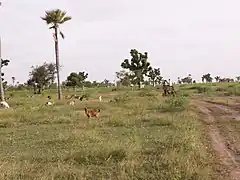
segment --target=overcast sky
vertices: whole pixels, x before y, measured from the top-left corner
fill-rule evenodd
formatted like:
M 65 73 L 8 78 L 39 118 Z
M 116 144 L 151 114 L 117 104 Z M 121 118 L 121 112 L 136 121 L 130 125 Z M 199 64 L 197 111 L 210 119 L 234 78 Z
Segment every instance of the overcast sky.
M 85 1 L 73 0 L 53 0 L 49 1 L 45 0 L 38 1 L 34 0 L 4 0 L 0 9 L 0 34 L 2 38 L 2 56 L 11 60 L 9 67 L 4 68 L 7 80 L 11 81 L 11 77 L 15 76 L 21 83 L 27 80 L 31 65 L 40 65 L 45 61 L 50 62 L 54 62 L 54 45 L 51 31 L 47 27 L 47 25 L 39 18 L 44 15 L 45 10 L 59 8 L 66 11 L 73 19 L 61 27 L 66 36 L 65 40 L 60 40 L 60 62 L 63 67 L 61 71 L 61 79 L 65 80 L 68 74 L 73 71 L 88 71 L 90 80 L 102 80 L 106 78 L 114 81 L 115 72 L 120 70 L 120 64 L 124 59 L 129 57 L 129 52 L 131 48 L 135 48 L 142 52 L 147 51 L 149 54 L 149 59 L 153 67 L 159 67 L 164 77 L 176 80 L 178 76 L 182 77 L 191 74 L 195 79 L 199 80 L 202 75 L 209 72 L 214 76 L 218 75 L 235 77 L 240 74 L 240 0 L 139 0 L 89 0 Z

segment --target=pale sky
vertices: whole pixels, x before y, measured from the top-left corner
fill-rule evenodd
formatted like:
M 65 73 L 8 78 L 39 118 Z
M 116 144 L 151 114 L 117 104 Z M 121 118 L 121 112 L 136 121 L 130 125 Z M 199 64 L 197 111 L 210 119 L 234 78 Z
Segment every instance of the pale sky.
M 60 62 L 63 67 L 61 71 L 61 80 L 65 80 L 68 74 L 73 71 L 87 71 L 89 74 L 89 80 L 102 80 L 106 79 L 114 80 L 115 72 L 120 70 L 120 64 L 125 58 L 129 58 L 129 52 L 131 48 L 135 48 L 142 52 L 147 51 L 149 54 L 149 60 L 153 67 L 160 68 L 163 76 L 172 80 L 176 80 L 178 76 L 182 77 L 192 73 L 193 78 L 199 80 L 204 73 L 210 73 L 214 76 L 218 75 L 223 76 L 234 77 L 240 74 L 240 0 L 234 0 L 117 0 L 89 0 L 85 1 L 73 0 L 53 0 L 49 1 L 45 0 L 38 1 L 34 0 L 3 0 L 2 7 L 0 7 L 0 34 L 2 38 L 2 57 L 12 60 L 8 67 L 4 68 L 7 80 L 11 83 L 11 77 L 14 76 L 22 83 L 27 80 L 31 65 L 41 65 L 44 61 L 51 62 L 55 62 L 54 53 L 54 44 L 51 32 L 39 16 L 44 16 L 45 10 L 49 10 L 55 8 L 59 8 L 66 11 L 73 19 L 61 27 L 66 37 L 65 40 L 60 40 Z

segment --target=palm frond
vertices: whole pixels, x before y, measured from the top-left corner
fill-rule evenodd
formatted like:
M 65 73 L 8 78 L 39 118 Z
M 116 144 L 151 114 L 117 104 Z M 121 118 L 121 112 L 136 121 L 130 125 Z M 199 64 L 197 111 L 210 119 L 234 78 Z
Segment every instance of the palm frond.
M 59 10 L 58 13 L 58 18 L 59 22 L 61 22 L 62 18 L 63 20 L 66 15 L 66 11 L 63 11 Z
M 73 18 L 69 16 L 66 16 L 66 11 L 63 11 L 59 9 L 55 9 L 53 10 L 45 11 L 45 16 L 40 18 L 43 20 L 48 24 L 46 25 L 50 25 L 49 29 L 59 29 L 60 32 L 59 32 L 62 38 L 64 39 L 65 37 L 61 30 L 60 31 L 59 25 L 65 23 L 65 22 L 70 20 Z M 56 37 L 54 38 L 55 40 L 56 42 Z
M 64 34 L 60 31 L 60 34 L 63 40 L 65 38 Z
M 71 20 L 73 18 L 70 16 L 66 16 L 68 17 L 64 17 L 59 23 L 60 24 L 62 24 L 66 22 L 67 21 Z

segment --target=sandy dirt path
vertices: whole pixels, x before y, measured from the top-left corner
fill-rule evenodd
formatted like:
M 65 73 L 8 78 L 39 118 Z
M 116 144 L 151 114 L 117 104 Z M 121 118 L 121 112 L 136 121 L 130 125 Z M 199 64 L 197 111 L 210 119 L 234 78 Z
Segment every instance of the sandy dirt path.
M 192 104 L 199 110 L 202 116 L 202 120 L 207 124 L 207 131 L 212 147 L 216 153 L 220 160 L 225 166 L 228 170 L 229 174 L 229 179 L 234 180 L 240 180 L 240 153 L 236 150 L 237 149 L 232 147 L 230 142 L 223 136 L 221 135 L 220 130 L 218 125 L 219 121 L 223 122 L 240 120 L 240 111 L 235 108 L 225 105 L 203 100 L 194 99 L 193 101 L 192 99 Z

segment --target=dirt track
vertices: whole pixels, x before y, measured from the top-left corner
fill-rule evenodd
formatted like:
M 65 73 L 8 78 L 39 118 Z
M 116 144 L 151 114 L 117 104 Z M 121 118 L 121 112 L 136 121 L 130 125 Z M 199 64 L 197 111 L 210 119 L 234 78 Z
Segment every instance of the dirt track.
M 208 136 L 212 146 L 221 162 L 225 167 L 229 173 L 229 179 L 234 180 L 240 180 L 240 150 L 240 142 L 234 139 L 234 135 L 230 134 L 235 131 L 230 126 L 226 125 L 231 121 L 240 121 L 240 112 L 238 109 L 226 105 L 208 101 L 193 99 L 192 103 L 200 112 L 202 116 L 203 121 L 207 124 L 207 128 Z

